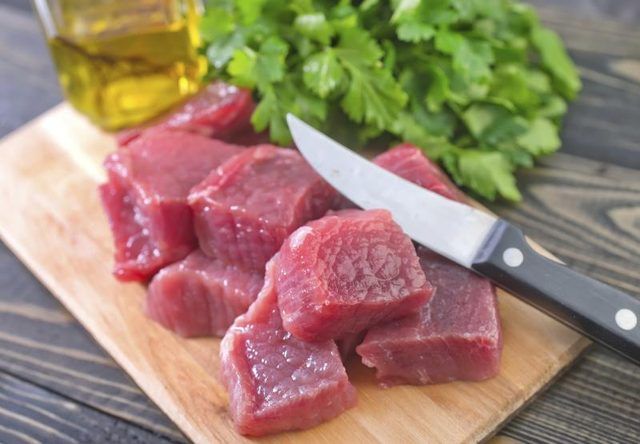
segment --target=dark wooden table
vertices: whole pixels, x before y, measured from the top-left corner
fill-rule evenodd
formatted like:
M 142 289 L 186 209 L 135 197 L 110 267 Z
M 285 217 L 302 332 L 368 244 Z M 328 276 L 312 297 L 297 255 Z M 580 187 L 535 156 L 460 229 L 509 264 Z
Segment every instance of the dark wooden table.
M 524 227 L 533 238 L 578 270 L 640 297 L 640 0 L 535 0 L 545 21 L 562 34 L 581 71 L 585 86 L 580 99 L 572 106 L 563 132 L 564 146 L 562 153 L 545 160 L 539 167 L 519 175 L 526 200 L 514 207 L 495 205 L 493 210 Z M 182 442 L 186 439 L 24 266 L 0 242 L 0 443 L 136 442 L 141 443 Z M 640 368 L 595 345 L 570 370 L 502 429 L 498 434 L 528 442 L 580 443 L 585 442 L 640 442 Z M 61 100 L 52 66 L 27 0 L 0 0 L 0 135 L 5 135 Z

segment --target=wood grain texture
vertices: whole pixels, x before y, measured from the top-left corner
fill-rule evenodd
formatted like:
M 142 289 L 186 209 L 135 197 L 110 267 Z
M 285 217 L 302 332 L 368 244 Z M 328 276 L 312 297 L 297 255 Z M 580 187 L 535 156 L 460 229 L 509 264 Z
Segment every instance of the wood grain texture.
M 542 166 L 520 176 L 524 187 L 526 205 L 515 207 L 496 205 L 490 207 L 505 218 L 526 228 L 526 232 L 556 254 L 574 268 L 640 298 L 640 181 L 639 171 L 560 154 L 543 162 Z M 595 346 L 572 370 L 505 427 L 500 433 L 528 442 L 553 443 L 612 442 L 640 442 L 640 419 L 637 414 L 640 407 L 640 368 L 599 346 Z
M 96 410 L 147 429 L 175 440 L 184 439 L 174 426 L 122 371 L 95 343 L 69 313 L 61 307 L 37 281 L 27 278 L 31 276 L 27 269 L 21 267 L 10 274 L 0 273 L 0 370 L 16 375 L 53 392 L 61 394 Z M 5 246 L 0 246 L 0 269 L 6 269 L 15 259 Z
M 233 430 L 226 412 L 226 393 L 216 378 L 218 368 L 218 340 L 183 340 L 164 330 L 145 317 L 141 309 L 144 292 L 143 286 L 119 284 L 109 273 L 112 252 L 110 234 L 94 189 L 104 176 L 100 162 L 114 146 L 113 139 L 100 133 L 64 104 L 3 140 L 0 149 L 5 160 L 0 166 L 0 192 L 8 197 L 0 206 L 0 233 L 5 241 L 129 374 L 135 381 L 194 442 L 224 442 L 240 439 Z M 359 440 L 385 442 L 394 439 L 406 442 L 422 442 L 427 435 L 431 442 L 472 442 L 484 438 L 572 361 L 589 342 L 584 338 L 516 299 L 500 291 L 499 298 L 505 343 L 500 376 L 482 383 L 455 383 L 424 387 L 398 387 L 386 390 L 377 388 L 370 370 L 355 362 L 350 374 L 359 391 L 360 399 L 358 407 L 319 427 L 307 431 L 276 436 L 275 441 L 304 439 L 309 442 Z M 28 224 L 12 216 L 11 209 L 19 212 Z
M 546 24 L 557 31 L 563 38 L 580 71 L 584 87 L 577 101 L 570 106 L 562 135 L 564 152 L 640 170 L 640 127 L 637 123 L 640 119 L 640 27 L 605 18 L 592 19 L 581 17 L 573 10 L 563 10 L 556 7 L 539 8 L 540 16 Z
M 640 206 L 640 172 L 576 158 L 559 153 L 550 160 L 544 161 L 540 168 L 520 174 L 527 205 L 519 206 L 491 205 L 492 210 L 515 223 L 527 227 L 528 234 L 537 239 L 542 239 L 543 246 L 548 246 L 565 261 L 578 270 L 640 298 Z
M 61 98 L 57 81 L 50 57 L 38 25 L 32 16 L 24 12 L 0 4 L 0 134 L 3 135 L 16 128 L 60 102 Z M 28 0 L 17 0 L 29 4 Z
M 568 375 L 555 383 L 530 406 L 513 419 L 500 433 L 520 440 L 524 442 L 568 444 L 595 443 L 640 443 L 640 419 L 637 414 L 640 403 L 640 391 L 638 387 L 639 372 L 637 366 L 621 359 L 602 347 L 597 347 L 578 362 Z
M 160 444 L 171 444 L 170 440 L 137 427 L 109 415 L 102 414 L 91 408 L 64 398 L 18 378 L 5 374 L 0 374 L 0 442 L 4 444 L 76 444 L 94 442 L 109 442 L 115 444 L 121 444 L 133 442 L 154 442 Z

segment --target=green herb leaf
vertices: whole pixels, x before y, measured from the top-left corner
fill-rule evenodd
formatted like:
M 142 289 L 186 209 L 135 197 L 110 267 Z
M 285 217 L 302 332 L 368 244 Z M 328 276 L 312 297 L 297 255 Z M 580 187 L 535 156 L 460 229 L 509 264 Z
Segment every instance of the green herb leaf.
M 525 72 L 519 65 L 507 64 L 495 70 L 490 93 L 492 98 L 499 98 L 507 101 L 516 107 L 526 111 L 527 110 L 537 107 L 539 100 L 539 94 L 543 92 L 548 83 L 544 85 L 545 78 L 543 73 Z
M 478 41 L 472 41 L 463 39 L 453 54 L 453 68 L 468 78 L 473 79 L 488 79 L 491 73 L 489 64 L 493 63 L 493 52 L 489 43 Z
M 545 118 L 536 118 L 531 124 L 526 132 L 518 137 L 518 144 L 532 154 L 537 156 L 549 154 L 556 151 L 559 147 L 561 143 L 556 126 L 549 120 Z
M 288 45 L 280 38 L 273 36 L 265 40 L 260 47 L 258 52 L 246 47 L 240 50 L 236 50 L 228 66 L 228 71 L 238 85 L 251 88 L 263 84 L 268 84 L 280 81 L 284 77 L 285 71 L 285 60 L 288 50 Z
M 577 93 L 581 88 L 581 82 L 577 70 L 575 66 L 569 57 L 560 39 L 556 33 L 548 29 L 537 27 L 532 31 L 531 35 L 532 43 L 540 53 L 543 65 L 554 77 L 558 85 L 560 91 L 567 99 L 573 99 Z
M 280 107 L 278 98 L 272 88 L 268 88 L 263 94 L 262 98 L 258 104 L 252 117 L 251 121 L 257 131 L 262 131 L 268 128 L 271 139 L 276 142 L 285 146 L 291 142 L 291 138 L 284 118 L 283 111 Z
M 376 40 L 372 38 L 368 32 L 359 28 L 344 29 L 341 34 L 338 49 L 342 57 L 346 59 L 350 62 L 362 66 L 373 66 L 377 64 L 383 55 L 382 51 Z
M 446 54 L 452 55 L 459 51 L 461 47 L 464 43 L 464 38 L 460 33 L 452 32 L 447 29 L 444 29 L 437 33 L 435 40 L 435 48 L 440 51 Z
M 240 31 L 229 34 L 226 36 L 222 36 L 214 40 L 207 48 L 206 54 L 209 61 L 215 70 L 220 70 L 230 61 L 234 53 L 246 44 L 244 34 Z
M 347 64 L 346 68 L 350 77 L 350 85 L 341 103 L 343 109 L 350 118 L 359 123 L 365 122 L 381 130 L 390 129 L 396 117 L 402 109 L 407 99 L 406 95 L 387 70 L 380 69 L 362 70 L 355 65 Z
M 257 79 L 256 72 L 257 56 L 256 52 L 246 46 L 242 49 L 236 50 L 227 68 L 228 73 L 232 76 L 235 83 L 239 86 L 251 88 L 256 87 Z
M 493 200 L 499 195 L 508 200 L 513 201 L 517 201 L 522 198 L 515 184 L 515 180 L 510 162 L 499 152 L 491 152 L 464 150 L 459 154 L 458 161 L 459 177 L 461 182 L 473 190 L 486 199 Z
M 555 118 L 560 117 L 567 112 L 567 104 L 560 96 L 554 95 L 547 98 L 542 107 L 537 110 L 539 116 L 544 117 Z
M 530 167 L 537 157 L 554 152 L 560 147 L 559 126 L 567 109 L 567 101 L 573 99 L 581 87 L 580 79 L 558 36 L 541 25 L 533 9 L 517 0 L 339 0 L 208 0 L 201 24 L 201 34 L 206 47 L 203 51 L 210 63 L 209 75 L 252 90 L 258 102 L 251 120 L 256 131 L 268 130 L 273 141 L 287 146 L 291 140 L 284 116 L 290 111 L 355 148 L 398 140 L 411 141 L 444 167 L 457 183 L 485 198 L 520 199 L 513 174 L 518 167 Z
M 365 31 L 357 29 L 349 29 L 342 32 L 336 53 L 349 78 L 349 85 L 341 103 L 342 108 L 349 117 L 356 122 L 369 124 L 380 130 L 390 129 L 396 116 L 400 113 L 407 100 L 407 96 L 390 72 L 382 68 L 381 58 L 382 52 L 379 46 Z
M 428 87 L 426 98 L 426 103 L 430 111 L 435 112 L 440 110 L 448 97 L 450 92 L 449 85 L 449 81 L 444 71 L 439 66 L 433 66 L 430 72 L 430 83 Z
M 403 41 L 416 43 L 430 40 L 435 34 L 435 29 L 432 25 L 415 22 L 402 23 L 398 26 L 397 33 L 399 39 Z
M 239 15 L 243 24 L 248 25 L 254 22 L 261 16 L 263 7 L 269 0 L 252 0 L 250 1 L 238 1 L 234 2 L 238 9 Z
M 308 58 L 303 67 L 303 76 L 304 82 L 307 87 L 321 98 L 325 98 L 332 92 L 339 88 L 345 83 L 346 77 L 343 67 L 339 62 L 335 53 L 332 49 L 326 49 L 322 52 L 314 55 Z
M 332 27 L 323 13 L 313 13 L 311 14 L 305 14 L 297 16 L 294 23 L 295 29 L 304 36 L 313 40 L 315 40 L 324 45 L 328 45 L 334 32 Z
M 527 129 L 527 122 L 523 118 L 513 114 L 507 109 L 501 106 L 488 103 L 481 103 L 470 106 L 464 113 L 463 118 L 472 135 L 481 143 L 492 146 L 496 146 L 505 141 L 524 133 Z
M 229 35 L 235 29 L 234 19 L 232 12 L 223 8 L 218 7 L 208 9 L 206 14 L 202 17 L 200 25 L 202 38 L 207 42 L 214 42 L 216 39 L 223 38 Z

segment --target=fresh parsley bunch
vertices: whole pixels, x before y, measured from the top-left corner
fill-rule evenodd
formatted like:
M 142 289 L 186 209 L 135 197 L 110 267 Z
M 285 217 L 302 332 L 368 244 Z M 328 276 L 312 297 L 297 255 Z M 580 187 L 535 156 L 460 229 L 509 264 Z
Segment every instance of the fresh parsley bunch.
M 531 167 L 536 157 L 554 152 L 559 148 L 558 126 L 567 109 L 567 100 L 573 99 L 581 87 L 580 79 L 557 34 L 541 26 L 535 12 L 529 7 L 512 0 L 209 0 L 201 27 L 212 75 L 253 90 L 259 103 L 251 119 L 256 131 L 269 130 L 272 141 L 285 145 L 291 141 L 284 117 L 289 111 L 353 147 L 400 140 L 412 142 L 442 164 L 456 182 L 488 200 L 499 196 L 514 201 L 521 199 L 513 174 L 517 167 Z

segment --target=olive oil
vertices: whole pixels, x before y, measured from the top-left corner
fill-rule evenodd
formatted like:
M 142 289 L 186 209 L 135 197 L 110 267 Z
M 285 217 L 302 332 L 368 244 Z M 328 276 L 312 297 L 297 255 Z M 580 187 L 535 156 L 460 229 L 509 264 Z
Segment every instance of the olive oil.
M 206 69 L 206 62 L 198 53 L 199 40 L 198 27 L 198 3 L 194 0 L 111 0 L 107 1 L 59 0 L 55 20 L 56 30 L 47 39 L 64 94 L 73 106 L 101 127 L 112 130 L 140 123 L 156 115 L 181 99 L 195 92 Z

